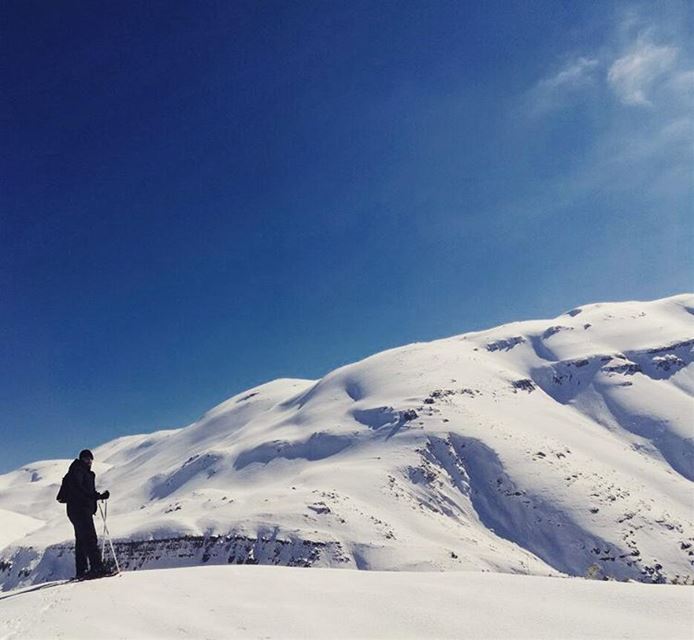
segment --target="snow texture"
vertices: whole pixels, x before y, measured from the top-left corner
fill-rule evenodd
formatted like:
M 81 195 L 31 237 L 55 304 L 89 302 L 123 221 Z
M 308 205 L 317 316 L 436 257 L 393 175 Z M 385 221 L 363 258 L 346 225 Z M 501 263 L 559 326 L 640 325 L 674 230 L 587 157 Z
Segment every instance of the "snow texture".
M 59 638 L 85 639 L 138 638 L 160 639 L 191 638 L 411 638 L 542 639 L 633 638 L 674 640 L 691 638 L 694 621 L 694 589 L 679 586 L 634 584 L 468 572 L 427 573 L 338 571 L 326 569 L 301 570 L 282 567 L 209 567 L 137 572 L 85 583 L 50 583 L 0 595 L 0 637 L 4 640 Z

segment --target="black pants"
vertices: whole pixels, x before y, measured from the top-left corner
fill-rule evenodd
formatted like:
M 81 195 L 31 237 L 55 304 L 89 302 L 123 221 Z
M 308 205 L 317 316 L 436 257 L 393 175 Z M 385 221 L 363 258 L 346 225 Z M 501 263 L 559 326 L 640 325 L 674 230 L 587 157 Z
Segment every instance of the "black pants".
M 102 565 L 100 552 L 98 548 L 98 543 L 92 515 L 89 510 L 82 508 L 72 508 L 68 505 L 67 512 L 68 517 L 73 525 L 75 533 L 75 547 L 76 575 L 80 576 L 87 572 L 88 568 L 92 571 L 97 571 L 101 569 Z M 86 562 L 89 561 L 89 568 Z

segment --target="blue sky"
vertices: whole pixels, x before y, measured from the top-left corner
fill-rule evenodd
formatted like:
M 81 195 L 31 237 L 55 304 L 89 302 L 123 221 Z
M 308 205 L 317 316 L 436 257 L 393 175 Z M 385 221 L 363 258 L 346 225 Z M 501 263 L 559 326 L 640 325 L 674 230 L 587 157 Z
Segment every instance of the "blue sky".
M 600 300 L 651 299 L 692 289 L 692 155 L 694 96 L 691 7 L 687 2 L 632 3 L 518 2 L 208 2 L 86 3 L 4 2 L 0 10 L 2 70 L 0 200 L 0 472 L 43 457 L 66 457 L 122 434 L 185 425 L 228 396 L 275 377 L 319 377 L 335 367 L 390 347 L 526 318 L 552 316 L 579 304 Z

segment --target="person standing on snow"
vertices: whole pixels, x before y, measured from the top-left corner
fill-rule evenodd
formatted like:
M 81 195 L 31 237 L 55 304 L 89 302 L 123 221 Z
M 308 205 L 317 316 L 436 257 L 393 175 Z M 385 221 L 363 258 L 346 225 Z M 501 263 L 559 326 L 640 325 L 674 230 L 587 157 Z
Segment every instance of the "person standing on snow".
M 97 492 L 95 488 L 95 474 L 91 470 L 94 456 L 91 451 L 85 449 L 79 453 L 79 457 L 72 462 L 67 473 L 64 478 L 56 500 L 67 505 L 67 515 L 74 528 L 75 536 L 76 579 L 98 577 L 105 573 L 98 545 L 97 536 L 93 520 L 93 516 L 97 509 L 97 500 L 104 500 L 110 497 L 109 490 L 102 493 Z

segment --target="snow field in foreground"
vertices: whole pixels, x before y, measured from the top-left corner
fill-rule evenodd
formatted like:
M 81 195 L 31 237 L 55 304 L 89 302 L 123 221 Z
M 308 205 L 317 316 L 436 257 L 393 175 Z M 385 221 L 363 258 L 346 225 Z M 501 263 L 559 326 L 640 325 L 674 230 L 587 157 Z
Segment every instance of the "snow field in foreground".
M 97 581 L 67 584 L 52 583 L 0 595 L 0 639 L 59 638 L 228 638 L 232 637 L 299 638 L 646 638 L 674 639 L 694 637 L 694 589 L 682 586 L 654 585 L 483 573 L 436 573 L 384 572 L 254 566 L 214 566 L 133 572 Z

